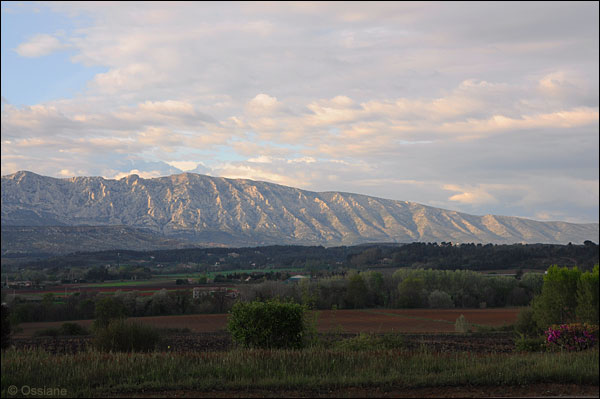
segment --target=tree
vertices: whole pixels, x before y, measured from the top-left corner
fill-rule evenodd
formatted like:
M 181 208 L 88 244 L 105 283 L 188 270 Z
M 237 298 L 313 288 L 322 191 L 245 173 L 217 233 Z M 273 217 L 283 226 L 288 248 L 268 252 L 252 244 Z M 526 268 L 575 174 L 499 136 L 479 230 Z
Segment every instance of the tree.
M 106 328 L 112 320 L 119 319 L 124 319 L 127 315 L 126 309 L 122 302 L 112 297 L 106 297 L 101 299 L 96 302 L 95 311 L 95 315 L 94 328 L 98 329 L 101 328 Z
M 534 299 L 533 306 L 536 322 L 540 328 L 546 328 L 551 325 L 571 322 L 575 320 L 575 312 L 577 305 L 577 291 L 578 283 L 581 273 L 577 267 L 570 269 L 566 267 L 560 268 L 555 265 L 549 267 L 544 277 L 544 281 L 541 295 Z
M 367 294 L 367 287 L 365 282 L 361 275 L 357 273 L 350 275 L 349 279 L 346 294 L 345 301 L 348 305 L 349 308 L 364 308 L 366 304 Z
M 454 308 L 454 302 L 449 294 L 443 291 L 439 290 L 435 290 L 429 294 L 428 298 L 429 308 Z
M 424 282 L 422 278 L 412 277 L 408 277 L 401 282 L 398 287 L 399 297 L 399 306 L 407 308 L 415 308 L 424 306 Z
M 592 272 L 585 272 L 581 274 L 577 286 L 577 299 L 576 316 L 579 321 L 597 325 L 599 322 L 599 266 L 595 265 Z

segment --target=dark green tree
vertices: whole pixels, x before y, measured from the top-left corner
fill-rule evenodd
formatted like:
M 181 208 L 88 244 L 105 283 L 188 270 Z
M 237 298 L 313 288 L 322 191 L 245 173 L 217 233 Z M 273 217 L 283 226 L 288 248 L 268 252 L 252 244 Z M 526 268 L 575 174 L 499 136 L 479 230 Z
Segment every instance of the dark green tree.
M 599 267 L 597 264 L 591 272 L 585 272 L 581 274 L 577 287 L 577 299 L 576 316 L 579 321 L 597 325 L 599 322 Z
M 548 268 L 547 272 L 544 277 L 544 281 L 541 295 L 535 298 L 533 302 L 534 317 L 539 328 L 544 329 L 553 324 L 567 323 L 575 320 L 575 312 L 577 305 L 577 292 L 578 282 L 580 278 L 581 272 L 577 267 L 571 269 L 554 265 Z
M 122 302 L 112 297 L 106 297 L 97 301 L 95 307 L 95 315 L 94 328 L 106 328 L 112 320 L 119 319 L 123 319 L 127 316 L 127 312 L 125 307 Z

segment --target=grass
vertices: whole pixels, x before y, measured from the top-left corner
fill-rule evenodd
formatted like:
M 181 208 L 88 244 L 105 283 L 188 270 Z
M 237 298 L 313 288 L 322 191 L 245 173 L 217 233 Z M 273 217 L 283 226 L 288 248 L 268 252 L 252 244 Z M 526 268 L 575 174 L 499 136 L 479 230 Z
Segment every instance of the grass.
M 436 353 L 425 350 L 410 352 L 403 350 L 353 350 L 313 348 L 302 350 L 234 350 L 227 352 L 196 352 L 180 353 L 168 352 L 138 353 L 104 353 L 92 351 L 68 355 L 50 354 L 41 350 L 7 350 L 2 354 L 1 379 L 2 397 L 6 397 L 10 385 L 66 388 L 69 396 L 93 396 L 121 392 L 139 392 L 143 390 L 176 390 L 303 389 L 336 389 L 354 386 L 365 387 L 401 386 L 406 387 L 432 387 L 466 385 L 521 385 L 539 383 L 565 383 L 595 385 L 599 384 L 599 349 L 575 353 L 524 353 L 480 355 L 460 352 L 452 353 Z
M 175 273 L 156 275 L 161 277 L 186 278 L 198 278 L 204 275 L 208 276 L 209 278 L 213 278 L 217 275 L 225 275 L 232 274 L 239 273 L 237 274 L 246 273 L 265 273 L 274 272 L 272 273 L 281 272 L 308 272 L 303 268 L 281 268 L 261 269 L 245 269 L 225 270 L 219 271 L 201 272 L 179 273 Z
M 98 288 L 120 287 L 125 286 L 140 286 L 147 285 L 164 284 L 175 283 L 172 279 L 159 278 L 161 279 L 132 280 L 128 280 L 122 281 L 121 280 L 115 281 L 109 281 L 102 283 L 81 284 L 81 287 Z

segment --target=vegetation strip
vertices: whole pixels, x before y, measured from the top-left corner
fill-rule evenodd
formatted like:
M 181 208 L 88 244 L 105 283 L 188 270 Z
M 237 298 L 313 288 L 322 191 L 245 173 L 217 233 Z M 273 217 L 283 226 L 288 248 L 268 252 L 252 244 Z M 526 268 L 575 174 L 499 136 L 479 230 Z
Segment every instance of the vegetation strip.
M 373 350 L 355 351 L 314 348 L 303 350 L 236 350 L 225 352 L 172 353 L 166 352 L 142 353 L 104 353 L 91 351 L 70 355 L 53 355 L 41 350 L 7 350 L 2 357 L 2 397 L 6 397 L 10 386 L 47 386 L 50 380 L 54 386 L 67 389 L 69 396 L 93 396 L 105 393 L 163 389 L 220 390 L 243 389 L 335 389 L 347 387 L 375 387 L 380 386 L 431 387 L 469 385 L 505 385 L 510 386 L 539 383 L 584 384 L 599 384 L 599 356 L 598 349 L 581 352 L 572 352 L 521 354 L 495 354 L 480 356 L 469 353 L 437 353 L 424 350 L 413 352 L 402 350 Z M 102 385 L 90 385 L 91 381 L 102 381 Z
M 397 313 L 393 313 L 375 310 L 362 309 L 361 311 L 368 313 L 376 314 L 380 314 L 390 316 L 401 317 L 399 318 L 413 319 L 425 321 L 430 321 L 443 323 L 448 324 L 454 324 L 454 322 L 446 320 L 434 319 L 416 316 L 399 314 Z

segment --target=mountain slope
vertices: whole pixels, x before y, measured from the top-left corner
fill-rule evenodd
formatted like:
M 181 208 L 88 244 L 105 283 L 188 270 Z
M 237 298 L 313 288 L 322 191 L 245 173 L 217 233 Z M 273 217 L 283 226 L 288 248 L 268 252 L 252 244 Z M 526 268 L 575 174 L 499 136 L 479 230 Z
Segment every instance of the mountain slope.
M 532 243 L 580 243 L 586 240 L 598 241 L 599 224 L 576 224 L 561 222 L 541 222 L 519 218 L 493 215 L 477 216 L 435 208 L 411 202 L 382 199 L 363 195 L 335 192 L 314 192 L 258 181 L 220 178 L 188 173 L 144 180 L 135 174 L 119 180 L 110 180 L 98 177 L 79 177 L 64 179 L 45 177 L 29 172 L 18 172 L 2 178 L 2 226 L 111 226 L 120 225 L 149 229 L 167 236 L 228 245 L 299 244 L 347 245 L 368 242 L 394 242 L 433 241 L 511 243 L 519 242 Z

